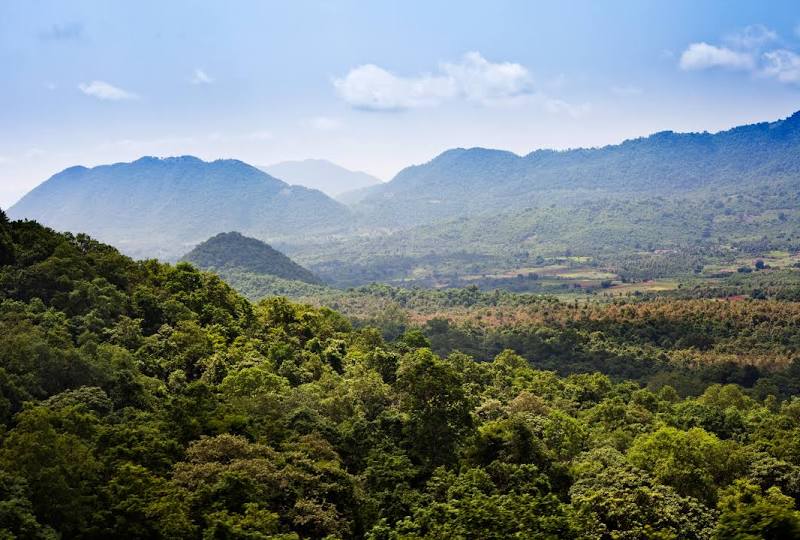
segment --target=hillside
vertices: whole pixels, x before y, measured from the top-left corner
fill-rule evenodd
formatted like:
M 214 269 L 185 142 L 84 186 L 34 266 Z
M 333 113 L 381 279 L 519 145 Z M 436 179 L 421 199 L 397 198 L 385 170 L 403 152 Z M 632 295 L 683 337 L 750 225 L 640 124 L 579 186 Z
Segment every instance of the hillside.
M 332 197 L 336 198 L 345 193 L 380 184 L 381 180 L 361 171 L 353 171 L 326 160 L 318 159 L 308 159 L 299 161 L 287 161 L 274 164 L 263 168 L 265 172 L 288 183 L 318 190 Z
M 193 264 L 199 268 L 214 271 L 218 273 L 248 273 L 276 277 L 286 280 L 299 281 L 311 284 L 322 284 L 321 280 L 308 270 L 299 265 L 283 254 L 262 241 L 244 236 L 236 231 L 228 233 L 221 233 L 201 243 L 184 256 L 182 260 Z
M 215 276 L 182 263 L 137 262 L 84 235 L 59 234 L 34 222 L 9 222 L 0 211 L 0 424 L 1 536 L 9 538 L 265 538 L 296 539 L 465 538 L 654 538 L 762 538 L 797 538 L 800 419 L 798 412 L 798 304 L 770 301 L 724 302 L 709 300 L 646 302 L 582 308 L 549 299 L 463 291 L 407 291 L 378 287 L 360 292 L 385 301 L 374 312 L 377 318 L 389 316 L 393 305 L 429 315 L 422 328 L 402 327 L 389 340 L 372 328 L 355 329 L 337 312 L 272 298 L 252 305 Z M 752 362 L 773 354 L 792 362 L 768 369 Z M 648 386 L 619 378 L 620 373 L 643 378 Z M 514 346 L 537 363 L 498 347 Z M 537 368 L 557 366 L 562 374 Z
M 523 156 L 504 151 L 479 148 L 448 150 L 426 164 L 409 167 L 397 174 L 390 182 L 371 188 L 356 208 L 371 222 L 393 226 L 409 226 L 448 218 L 554 204 L 563 205 L 594 199 L 599 196 L 648 197 L 781 185 L 797 187 L 800 176 L 800 111 L 786 119 L 743 126 L 716 133 L 676 133 L 668 131 L 606 147 L 563 151 L 539 150 Z
M 35 219 L 58 230 L 89 233 L 134 255 L 173 258 L 185 253 L 186 249 L 221 231 L 237 230 L 266 239 L 298 231 L 313 232 L 334 230 L 347 225 L 349 218 L 348 209 L 318 191 L 289 185 L 239 160 L 225 160 L 206 162 L 191 156 L 164 158 L 145 157 L 130 163 L 120 163 L 89 168 L 73 167 L 56 174 L 23 197 L 8 213 L 13 218 Z

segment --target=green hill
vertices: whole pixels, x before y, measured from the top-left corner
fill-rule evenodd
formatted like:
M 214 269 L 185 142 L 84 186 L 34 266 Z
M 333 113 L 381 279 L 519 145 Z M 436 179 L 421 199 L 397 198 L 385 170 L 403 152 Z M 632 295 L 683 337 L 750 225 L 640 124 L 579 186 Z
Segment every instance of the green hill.
M 237 232 L 231 232 L 218 234 L 200 244 L 184 256 L 182 260 L 193 264 L 202 269 L 223 273 L 253 274 L 280 278 L 286 280 L 298 281 L 310 284 L 321 285 L 322 281 L 310 271 L 297 264 L 285 255 L 262 241 L 244 236 Z

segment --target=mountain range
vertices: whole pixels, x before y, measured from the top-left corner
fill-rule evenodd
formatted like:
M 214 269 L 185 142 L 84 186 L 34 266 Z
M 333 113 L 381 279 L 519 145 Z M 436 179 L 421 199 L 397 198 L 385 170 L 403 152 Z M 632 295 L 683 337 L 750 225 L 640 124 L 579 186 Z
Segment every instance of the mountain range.
M 144 157 L 133 162 L 87 168 L 80 166 L 69 168 L 53 176 L 26 195 L 8 211 L 9 217 L 34 219 L 58 230 L 89 233 L 101 240 L 115 245 L 131 255 L 174 259 L 194 245 L 221 231 L 237 230 L 261 238 L 273 238 L 302 231 L 305 235 L 329 231 L 348 225 L 349 213 L 346 207 L 319 191 L 289 184 L 239 160 L 221 160 L 206 162 L 191 156 L 166 158 Z
M 678 133 L 667 131 L 605 147 L 562 151 L 538 150 L 522 156 L 506 151 L 477 148 L 448 150 L 427 163 L 405 168 L 389 182 L 368 189 L 355 209 L 374 223 L 386 226 L 406 226 L 437 221 L 447 218 L 551 204 L 594 199 L 600 196 L 649 197 L 721 189 L 736 189 L 780 183 L 796 183 L 800 174 L 800 111 L 783 120 L 747 125 L 716 133 Z
M 354 197 L 351 192 L 358 192 L 365 188 L 381 184 L 381 180 L 364 172 L 350 170 L 323 159 L 308 159 L 297 161 L 285 161 L 261 168 L 269 174 L 292 184 L 318 190 L 330 196 L 346 202 L 354 202 Z
M 319 191 L 293 185 L 238 160 L 206 162 L 190 156 L 160 159 L 147 156 L 131 163 L 65 169 L 37 187 L 8 211 L 10 218 L 34 218 L 58 230 L 85 231 L 134 255 L 174 259 L 214 234 L 233 230 L 270 243 L 327 280 L 354 285 L 370 279 L 417 275 L 421 260 L 453 272 L 486 270 L 475 260 L 493 264 L 502 257 L 521 262 L 544 255 L 572 252 L 607 254 L 649 246 L 654 249 L 705 248 L 708 242 L 740 249 L 796 249 L 800 219 L 797 196 L 800 191 L 800 112 L 785 119 L 737 127 L 716 133 L 676 133 L 667 131 L 605 147 L 562 151 L 538 150 L 524 156 L 505 151 L 477 148 L 448 150 L 429 162 L 405 168 L 389 182 L 360 188 L 347 206 Z M 317 161 L 282 164 L 283 172 L 326 168 Z

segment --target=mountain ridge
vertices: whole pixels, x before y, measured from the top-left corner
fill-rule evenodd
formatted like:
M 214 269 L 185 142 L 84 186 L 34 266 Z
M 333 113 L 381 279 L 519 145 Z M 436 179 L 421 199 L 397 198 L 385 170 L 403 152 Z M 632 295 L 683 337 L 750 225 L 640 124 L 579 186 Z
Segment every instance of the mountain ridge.
M 355 208 L 368 221 L 384 226 L 411 226 L 480 212 L 563 202 L 564 197 L 583 200 L 596 196 L 597 192 L 630 196 L 669 194 L 671 190 L 686 192 L 758 183 L 795 182 L 800 172 L 800 111 L 780 120 L 739 126 L 713 133 L 706 132 L 682 133 L 664 131 L 602 147 L 561 150 L 534 150 L 524 155 L 481 147 L 449 149 L 427 162 L 405 168 L 387 183 L 370 188 Z
M 260 167 L 264 171 L 293 185 L 298 185 L 320 190 L 330 196 L 338 199 L 341 195 L 368 187 L 381 184 L 381 180 L 362 171 L 356 171 L 345 168 L 328 160 L 310 158 L 312 159 L 283 161 L 266 167 Z
M 276 237 L 300 230 L 311 232 L 330 231 L 347 225 L 350 216 L 347 208 L 321 192 L 299 186 L 292 186 L 240 160 L 224 159 L 207 162 L 193 156 L 161 158 L 145 156 L 132 162 L 122 162 L 88 168 L 81 166 L 70 167 L 54 175 L 27 194 L 8 210 L 9 217 L 36 219 L 58 230 L 86 231 L 99 239 L 115 244 L 128 253 L 139 256 L 178 257 L 186 248 L 224 230 L 238 230 L 264 238 Z

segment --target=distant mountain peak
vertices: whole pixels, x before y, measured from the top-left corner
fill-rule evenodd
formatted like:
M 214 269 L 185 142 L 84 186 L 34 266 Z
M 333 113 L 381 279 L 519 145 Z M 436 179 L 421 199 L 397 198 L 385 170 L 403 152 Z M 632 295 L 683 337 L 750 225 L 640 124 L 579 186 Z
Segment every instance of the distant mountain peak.
M 342 194 L 372 186 L 382 184 L 381 180 L 364 172 L 349 170 L 325 159 L 309 158 L 309 159 L 281 162 L 262 168 L 265 172 L 290 184 L 297 185 L 321 191 L 333 197 L 337 197 Z
M 35 219 L 58 230 L 86 232 L 135 256 L 173 258 L 183 253 L 188 245 L 193 245 L 218 231 L 235 229 L 264 238 L 296 233 L 299 229 L 307 233 L 337 230 L 348 225 L 350 214 L 346 207 L 318 191 L 310 189 L 298 189 L 240 160 L 224 159 L 207 162 L 192 155 L 170 157 L 144 156 L 134 161 L 93 167 L 72 167 L 53 176 L 35 188 L 9 209 L 10 217 Z

